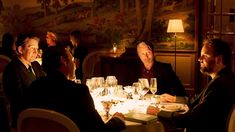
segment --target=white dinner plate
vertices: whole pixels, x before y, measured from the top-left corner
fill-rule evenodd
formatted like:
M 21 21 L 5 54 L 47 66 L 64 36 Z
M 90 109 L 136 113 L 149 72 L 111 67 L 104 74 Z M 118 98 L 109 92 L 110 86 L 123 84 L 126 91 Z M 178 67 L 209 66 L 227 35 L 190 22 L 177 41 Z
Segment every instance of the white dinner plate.
M 175 103 L 160 103 L 162 104 L 158 104 L 160 105 L 158 106 L 161 110 L 166 111 L 172 112 L 181 111 L 185 111 L 186 109 L 185 108 L 185 104 Z

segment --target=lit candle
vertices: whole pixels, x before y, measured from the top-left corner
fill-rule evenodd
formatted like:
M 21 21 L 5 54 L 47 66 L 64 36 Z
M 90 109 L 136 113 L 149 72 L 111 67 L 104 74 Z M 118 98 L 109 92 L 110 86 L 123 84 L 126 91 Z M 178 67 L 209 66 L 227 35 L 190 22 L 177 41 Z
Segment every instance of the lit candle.
M 113 48 L 113 52 L 116 53 L 117 49 L 117 47 L 115 45 Z

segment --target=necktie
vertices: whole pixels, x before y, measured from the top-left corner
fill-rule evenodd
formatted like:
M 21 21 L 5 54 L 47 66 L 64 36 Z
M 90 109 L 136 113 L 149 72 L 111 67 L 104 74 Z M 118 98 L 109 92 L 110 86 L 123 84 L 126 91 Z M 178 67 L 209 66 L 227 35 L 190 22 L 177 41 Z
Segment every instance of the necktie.
M 28 69 L 30 73 L 33 73 L 31 65 L 30 67 L 29 65 Z
M 36 77 L 33 71 L 32 66 L 30 66 L 28 67 L 29 73 L 32 79 L 36 79 Z

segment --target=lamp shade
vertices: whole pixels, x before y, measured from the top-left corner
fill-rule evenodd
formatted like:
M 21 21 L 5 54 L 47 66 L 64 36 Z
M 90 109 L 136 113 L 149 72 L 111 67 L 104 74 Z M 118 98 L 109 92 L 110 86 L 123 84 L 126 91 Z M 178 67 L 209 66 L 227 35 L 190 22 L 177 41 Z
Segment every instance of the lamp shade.
M 170 19 L 168 25 L 167 32 L 169 33 L 173 32 L 171 33 L 177 33 L 184 32 L 183 23 L 181 19 Z

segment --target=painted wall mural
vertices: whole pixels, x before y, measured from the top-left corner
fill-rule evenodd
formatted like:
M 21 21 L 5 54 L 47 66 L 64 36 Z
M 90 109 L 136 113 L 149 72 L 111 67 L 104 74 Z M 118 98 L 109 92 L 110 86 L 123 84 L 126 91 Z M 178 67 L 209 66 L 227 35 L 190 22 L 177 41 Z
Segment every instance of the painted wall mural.
M 147 38 L 153 42 L 156 49 L 159 50 L 174 50 L 174 34 L 166 33 L 168 20 L 171 18 L 179 18 L 183 20 L 185 32 L 177 35 L 177 50 L 195 50 L 194 41 L 195 43 L 195 7 L 194 0 L 16 0 L 0 0 L 0 30 L 1 34 L 8 31 L 16 34 L 22 32 L 35 32 L 43 39 L 46 32 L 51 31 L 56 33 L 61 41 L 68 41 L 68 35 L 72 30 L 79 29 L 82 33 L 83 42 L 89 47 L 98 47 L 102 48 L 111 47 L 114 42 L 121 47 L 132 47 L 134 46 L 133 42 L 138 39 Z

